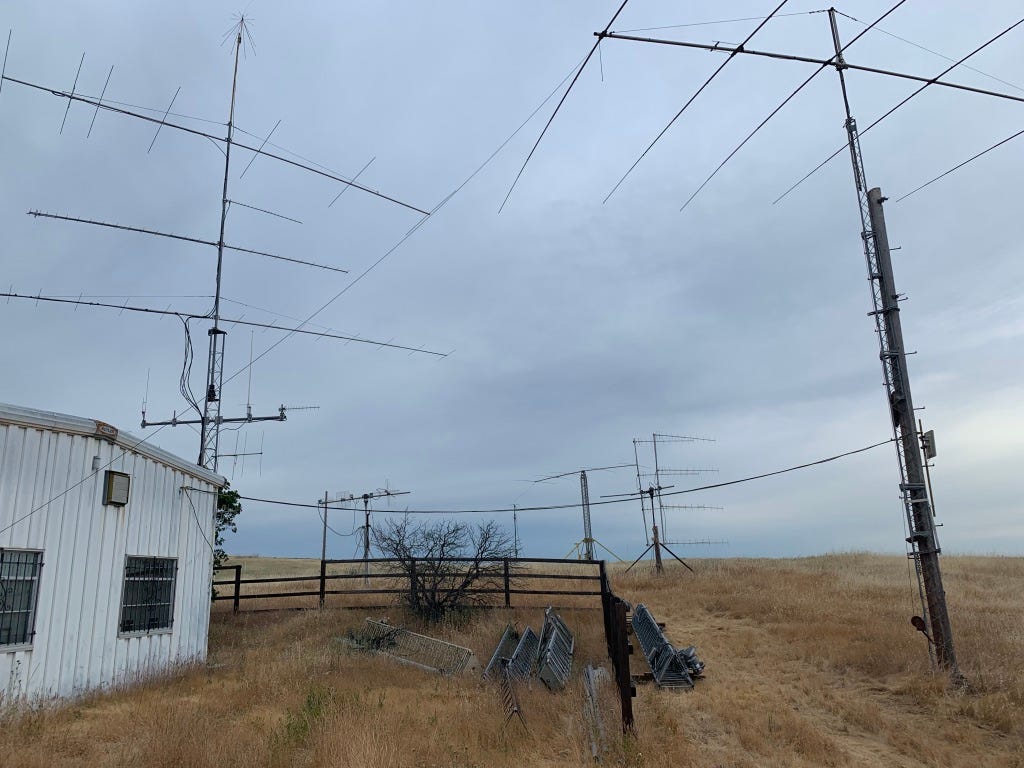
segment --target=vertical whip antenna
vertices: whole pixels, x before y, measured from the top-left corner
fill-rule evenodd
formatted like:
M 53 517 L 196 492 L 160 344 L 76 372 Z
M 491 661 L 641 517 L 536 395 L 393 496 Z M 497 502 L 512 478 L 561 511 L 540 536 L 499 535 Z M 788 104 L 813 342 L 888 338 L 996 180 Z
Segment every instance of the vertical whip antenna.
M 201 443 L 199 464 L 216 471 L 218 458 L 221 411 L 225 331 L 220 328 L 220 305 L 223 267 L 224 239 L 229 202 L 228 189 L 237 89 L 238 67 L 243 38 L 244 18 L 239 23 L 236 33 L 231 97 L 225 144 L 225 160 L 222 190 L 220 225 L 217 246 L 217 260 L 215 290 L 212 314 L 213 326 L 209 331 L 209 351 L 205 405 L 201 425 Z

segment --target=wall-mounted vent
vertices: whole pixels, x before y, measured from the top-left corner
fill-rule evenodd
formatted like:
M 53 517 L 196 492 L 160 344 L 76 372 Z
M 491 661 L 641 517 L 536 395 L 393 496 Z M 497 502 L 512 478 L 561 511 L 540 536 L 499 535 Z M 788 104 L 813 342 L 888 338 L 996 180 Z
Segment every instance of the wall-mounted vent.
M 128 503 L 129 497 L 131 479 L 130 475 L 123 473 L 110 470 L 106 470 L 104 480 L 103 505 L 124 506 Z

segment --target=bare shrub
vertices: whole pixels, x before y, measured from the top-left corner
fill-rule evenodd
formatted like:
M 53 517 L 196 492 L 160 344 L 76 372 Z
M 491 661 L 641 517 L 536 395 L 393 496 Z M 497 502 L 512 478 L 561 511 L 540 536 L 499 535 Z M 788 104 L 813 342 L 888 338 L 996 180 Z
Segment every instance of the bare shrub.
M 398 561 L 398 567 L 410 586 L 404 601 L 412 612 L 430 622 L 437 622 L 472 605 L 486 604 L 491 596 L 478 590 L 498 589 L 504 586 L 505 558 L 511 557 L 515 549 L 511 535 L 493 520 L 474 525 L 447 520 L 429 524 L 413 525 L 407 515 L 399 521 L 389 520 L 384 526 L 373 529 L 375 543 L 384 556 Z

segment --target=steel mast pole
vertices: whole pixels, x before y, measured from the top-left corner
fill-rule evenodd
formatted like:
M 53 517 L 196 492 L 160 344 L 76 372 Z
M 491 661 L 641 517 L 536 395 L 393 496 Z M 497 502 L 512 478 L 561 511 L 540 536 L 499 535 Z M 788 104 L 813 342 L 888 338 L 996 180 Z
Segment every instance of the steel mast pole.
M 658 509 L 661 522 L 661 534 L 667 536 L 663 505 L 660 492 L 661 488 L 660 477 L 660 469 L 657 448 L 657 434 L 652 432 L 652 439 L 655 467 L 655 487 L 658 493 L 657 497 L 658 501 Z M 654 505 L 652 496 L 652 521 L 654 518 Z
M 363 559 L 364 563 L 364 586 L 368 586 L 368 578 L 369 566 L 368 562 L 370 551 L 370 515 L 368 506 L 370 494 L 364 493 L 362 497 L 364 505 L 364 555 Z
M 580 474 L 581 490 L 581 498 L 583 511 L 584 533 L 584 559 L 589 560 L 594 560 L 594 553 L 592 532 L 591 515 L 588 484 L 586 472 L 584 469 Z
M 198 464 L 216 472 L 218 466 L 219 436 L 221 420 L 221 393 L 223 377 L 224 344 L 226 332 L 219 327 L 222 272 L 226 218 L 229 204 L 228 197 L 228 185 L 233 134 L 239 58 L 242 41 L 242 29 L 239 28 L 236 39 L 231 98 L 225 149 L 225 158 L 219 238 L 217 244 L 217 257 L 216 280 L 213 310 L 213 326 L 209 331 L 209 349 L 207 379 L 204 409 L 201 421 L 201 444 Z
M 323 525 L 322 542 L 322 549 L 321 560 L 323 563 L 326 559 L 327 526 L 328 528 L 327 519 L 327 513 L 329 496 L 328 491 L 326 491 L 323 499 L 324 511 Z
M 663 573 L 663 564 L 661 554 L 661 547 L 659 537 L 659 532 L 657 524 L 653 519 L 655 486 L 651 486 L 648 490 L 652 511 L 652 545 L 654 550 L 656 571 L 659 575 Z
M 914 412 L 898 305 L 899 299 L 895 286 L 882 204 L 885 199 L 878 188 L 868 189 L 856 122 L 851 114 L 844 76 L 845 63 L 842 56 L 834 8 L 829 8 L 829 17 L 836 55 L 835 66 L 841 83 L 846 115 L 845 123 L 855 182 L 862 228 L 862 237 L 874 309 L 871 313 L 875 320 L 884 380 L 889 402 L 901 481 L 900 486 L 909 532 L 910 557 L 914 562 L 925 621 L 930 627 L 938 664 L 956 677 L 960 676 L 957 664 L 939 562 L 940 549 L 926 484 L 918 435 L 915 427 Z
M 517 507 L 515 503 L 513 506 L 514 539 L 514 548 L 515 556 L 518 560 L 520 551 L 520 544 L 518 535 L 517 512 Z

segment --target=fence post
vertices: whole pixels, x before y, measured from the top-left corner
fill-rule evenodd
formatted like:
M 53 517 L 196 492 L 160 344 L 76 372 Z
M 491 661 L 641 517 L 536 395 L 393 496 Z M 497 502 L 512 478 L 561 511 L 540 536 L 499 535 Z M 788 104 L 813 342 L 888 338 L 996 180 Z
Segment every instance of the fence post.
M 326 560 L 322 559 L 320 564 L 319 587 L 319 608 L 323 609 L 325 605 L 326 585 Z
M 409 606 L 412 610 L 417 604 L 417 574 L 416 559 L 411 557 L 410 566 L 410 585 Z
M 233 613 L 238 613 L 240 600 L 241 572 L 242 564 L 237 564 L 233 566 L 234 572 L 234 584 L 233 607 Z
M 607 575 L 606 564 L 602 559 L 599 564 L 599 570 L 602 611 L 604 623 L 606 642 L 610 656 L 612 656 L 613 642 L 613 638 L 611 608 L 611 601 L 612 597 Z
M 632 699 L 635 695 L 635 691 L 630 674 L 629 655 L 632 649 L 628 639 L 628 628 L 626 603 L 618 598 L 614 598 L 614 629 L 616 636 L 616 653 L 614 658 L 618 662 L 614 664 L 617 684 L 619 688 L 623 732 L 634 731 L 634 719 L 632 705 Z
M 510 562 L 508 557 L 505 557 L 503 561 L 504 571 L 504 588 L 505 608 L 511 608 L 510 578 Z

